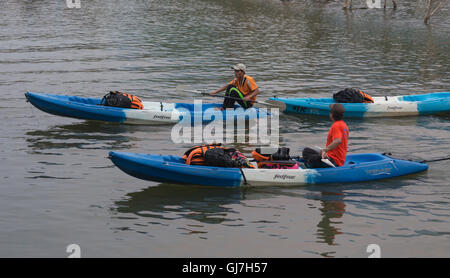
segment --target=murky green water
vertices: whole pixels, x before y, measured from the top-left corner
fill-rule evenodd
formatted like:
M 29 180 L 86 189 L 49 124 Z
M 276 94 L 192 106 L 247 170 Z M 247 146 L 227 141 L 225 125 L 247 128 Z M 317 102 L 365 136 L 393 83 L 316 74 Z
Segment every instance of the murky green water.
M 316 186 L 227 189 L 162 184 L 138 180 L 121 172 L 106 158 L 109 150 L 125 150 L 135 152 L 181 154 L 190 146 L 170 143 L 170 127 L 130 126 L 91 122 L 53 116 L 40 111 L 25 102 L 24 94 L 26 90 L 100 97 L 111 89 L 129 91 L 147 100 L 192 101 L 191 97 L 178 95 L 176 88 L 181 85 L 191 89 L 211 90 L 220 87 L 233 77 L 228 66 L 243 61 L 261 89 L 261 98 L 272 96 L 328 96 L 344 87 L 360 87 L 373 96 L 411 94 L 450 90 L 450 35 L 449 9 L 445 9 L 433 18 L 429 28 L 422 23 L 423 9 L 415 4 L 400 3 L 398 10 L 366 10 L 342 11 L 340 2 L 318 4 L 313 1 L 214 0 L 124 1 L 81 0 L 81 9 L 68 9 L 63 1 L 22 1 L 4 0 L 0 4 L 0 88 L 3 98 L 0 111 L 0 257 L 67 257 L 66 246 L 72 243 L 80 244 L 82 257 L 367 257 L 366 247 L 372 243 L 380 245 L 382 257 L 448 257 L 450 249 L 450 184 L 448 160 L 432 163 L 428 172 L 395 179 L 355 184 L 336 184 Z M 349 152 L 390 152 L 399 157 L 426 159 L 449 156 L 450 152 L 450 115 L 444 115 L 390 119 L 346 120 L 350 130 Z M 308 145 L 324 144 L 330 123 L 326 118 L 280 116 L 281 145 L 290 146 L 293 153 Z M 241 151 L 250 152 L 255 146 L 239 144 Z

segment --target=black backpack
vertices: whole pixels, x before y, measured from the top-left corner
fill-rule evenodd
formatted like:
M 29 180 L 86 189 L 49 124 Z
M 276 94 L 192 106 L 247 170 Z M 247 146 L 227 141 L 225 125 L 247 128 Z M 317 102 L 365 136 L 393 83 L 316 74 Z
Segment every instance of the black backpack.
M 118 91 L 111 91 L 103 97 L 100 103 L 100 105 L 117 107 L 124 108 L 143 109 L 143 105 L 141 100 L 136 96 Z
M 230 156 L 228 151 L 223 148 L 212 148 L 214 149 L 209 149 L 204 153 L 205 165 L 209 166 L 222 167 L 235 167 L 233 161 Z
M 109 106 L 119 107 L 126 108 L 130 108 L 131 106 L 131 101 L 127 96 L 122 94 L 122 93 L 115 91 L 111 91 L 103 97 L 100 103 L 100 105 Z
M 342 90 L 337 93 L 333 94 L 333 98 L 336 102 L 341 103 L 362 103 L 364 102 L 364 98 L 362 94 L 358 90 L 351 88 L 345 88 L 347 89 Z
M 209 149 L 204 153 L 205 165 L 210 166 L 220 167 L 237 168 L 249 168 L 253 167 L 249 162 L 244 155 L 237 150 L 233 148 L 212 148 L 214 149 Z

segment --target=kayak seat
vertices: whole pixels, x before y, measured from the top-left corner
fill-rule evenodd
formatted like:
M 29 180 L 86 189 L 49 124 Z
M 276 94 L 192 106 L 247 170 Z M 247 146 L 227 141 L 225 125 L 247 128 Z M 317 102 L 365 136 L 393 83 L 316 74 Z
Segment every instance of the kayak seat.
M 352 154 L 348 156 L 347 157 L 347 158 L 344 165 L 352 165 L 361 163 L 372 162 L 383 160 L 385 160 L 387 157 L 381 154 L 375 153 L 369 153 L 365 154 Z

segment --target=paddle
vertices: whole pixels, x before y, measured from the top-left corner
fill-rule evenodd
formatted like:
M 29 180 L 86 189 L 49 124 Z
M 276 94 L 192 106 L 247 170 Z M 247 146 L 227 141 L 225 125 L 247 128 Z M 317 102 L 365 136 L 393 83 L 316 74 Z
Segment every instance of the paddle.
M 321 159 L 321 161 L 334 168 L 336 168 L 336 166 L 328 159 Z
M 275 101 L 272 103 L 273 102 L 259 101 L 250 101 L 256 103 L 263 105 L 269 106 L 276 107 L 283 111 L 284 109 L 285 111 L 285 104 L 281 102 Z M 209 93 L 193 90 L 184 90 L 191 93 L 193 93 L 198 94 L 206 96 L 221 98 L 227 98 L 235 100 L 242 100 L 242 99 L 224 95 L 210 95 Z
M 336 168 L 336 166 L 327 158 L 322 158 L 321 161 L 330 166 L 334 168 Z M 321 148 L 317 146 L 314 146 L 315 148 L 320 150 L 319 153 L 320 151 L 321 153 Z

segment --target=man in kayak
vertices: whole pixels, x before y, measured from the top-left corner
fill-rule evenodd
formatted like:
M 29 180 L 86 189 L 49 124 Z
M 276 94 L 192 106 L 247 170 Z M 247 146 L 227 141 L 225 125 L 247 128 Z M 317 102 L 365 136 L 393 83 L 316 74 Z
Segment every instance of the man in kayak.
M 235 78 L 230 82 L 226 85 L 216 90 L 209 93 L 210 95 L 214 95 L 225 90 L 226 91 L 225 96 L 229 96 L 229 98 L 225 97 L 222 110 L 228 108 L 233 108 L 235 101 L 245 109 L 252 107 L 257 96 L 259 92 L 258 87 L 252 77 L 245 74 L 246 70 L 246 66 L 242 62 L 231 67 L 234 71 Z
M 345 162 L 349 135 L 349 128 L 343 120 L 345 109 L 343 105 L 339 103 L 330 105 L 330 118 L 333 122 L 333 123 L 328 133 L 326 146 L 320 153 L 310 148 L 305 148 L 303 151 L 303 157 L 306 161 L 306 165 L 310 168 L 322 168 L 333 167 L 321 160 L 323 159 L 327 159 L 335 166 L 343 166 Z

